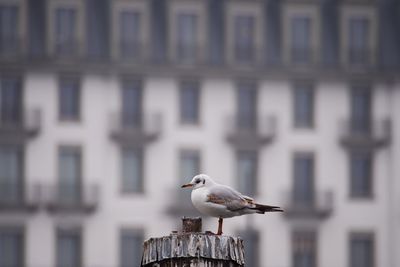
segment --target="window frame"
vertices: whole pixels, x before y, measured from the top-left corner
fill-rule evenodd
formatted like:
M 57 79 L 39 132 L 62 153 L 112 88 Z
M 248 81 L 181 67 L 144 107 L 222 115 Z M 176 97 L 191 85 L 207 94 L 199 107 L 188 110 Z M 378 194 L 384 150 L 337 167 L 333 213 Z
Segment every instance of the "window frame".
M 119 229 L 118 238 L 118 266 L 121 267 L 125 267 L 127 266 L 123 265 L 122 258 L 122 239 L 123 235 L 127 233 L 128 234 L 141 235 L 142 239 L 142 243 L 144 241 L 145 237 L 145 233 L 144 229 L 140 228 L 130 227 L 125 227 L 125 226 Z
M 77 75 L 73 74 L 63 74 L 59 76 L 57 84 L 58 88 L 57 96 L 58 110 L 58 121 L 62 123 L 78 123 L 82 121 L 83 117 L 82 111 L 83 103 L 83 90 L 81 78 Z M 63 113 L 62 104 L 63 97 L 62 96 L 63 85 L 65 82 L 69 84 L 70 83 L 76 85 L 77 97 L 77 105 L 76 103 L 77 110 L 74 115 L 75 116 L 70 117 L 68 113 L 68 117 Z
M 197 64 L 201 62 L 204 62 L 207 57 L 207 47 L 206 49 L 208 34 L 207 23 L 208 19 L 207 2 L 205 1 L 188 0 L 184 1 L 176 0 L 171 0 L 167 6 L 168 18 L 169 25 L 168 44 L 169 45 L 168 52 L 168 58 L 173 62 L 177 62 L 181 65 L 190 65 Z M 183 13 L 195 14 L 197 18 L 197 35 L 195 43 L 196 47 L 195 46 L 196 53 L 194 56 L 194 62 L 182 62 L 177 52 L 178 42 L 178 15 Z
M 225 8 L 226 9 L 225 24 L 226 37 L 225 48 L 225 58 L 229 65 L 240 68 L 243 67 L 247 67 L 262 64 L 264 56 L 263 50 L 264 38 L 264 33 L 265 21 L 263 12 L 265 8 L 261 2 L 254 1 L 250 2 L 228 1 Z M 238 16 L 251 16 L 254 18 L 254 22 L 253 59 L 248 62 L 241 62 L 236 59 L 235 50 L 236 45 L 235 42 L 235 18 Z
M 348 195 L 351 200 L 373 200 L 374 198 L 374 160 L 374 154 L 372 151 L 364 150 L 354 150 L 349 152 L 348 157 L 349 166 L 348 171 L 349 178 L 348 181 Z M 367 168 L 367 172 L 368 177 L 363 177 L 363 179 L 367 178 L 369 180 L 367 181 L 362 180 L 364 184 L 366 182 L 369 188 L 369 192 L 365 192 L 361 194 L 354 192 L 353 185 L 355 177 L 353 177 L 353 162 L 355 155 L 359 161 L 361 156 L 364 162 L 365 158 L 366 157 L 370 164 Z
M 373 253 L 369 254 L 372 258 L 372 267 L 375 267 L 377 262 L 376 260 L 377 258 L 377 246 L 376 244 L 377 240 L 374 231 L 370 231 L 366 230 L 367 231 L 350 231 L 348 235 L 348 265 L 349 267 L 353 267 L 352 264 L 352 252 L 351 254 L 352 246 L 352 241 L 357 238 L 368 238 L 371 240 L 372 244 L 372 252 Z
M 291 233 L 291 256 L 292 266 L 296 266 L 295 260 L 297 251 L 299 246 L 303 247 L 302 249 L 302 253 L 304 253 L 304 251 L 313 253 L 312 258 L 312 264 L 314 267 L 318 266 L 318 233 L 316 230 L 306 229 L 294 229 Z M 310 243 L 312 243 L 308 245 L 312 248 L 308 250 L 304 249 L 304 242 Z M 297 243 L 299 242 L 300 244 Z
M 260 153 L 256 150 L 237 149 L 235 154 L 236 160 L 236 181 L 238 190 L 245 195 L 256 196 L 259 194 L 259 189 L 258 191 L 260 180 L 259 182 L 260 164 Z M 242 187 L 241 189 L 240 187 L 239 174 L 240 174 L 239 169 L 240 164 L 239 163 L 241 156 L 242 155 L 244 155 L 247 161 L 250 157 L 251 158 L 254 175 L 252 183 L 253 182 L 254 182 L 250 190 L 252 192 L 245 192 Z
M 306 66 L 313 65 L 320 61 L 320 49 L 321 45 L 320 34 L 320 27 L 321 23 L 319 15 L 319 7 L 312 4 L 307 4 L 299 6 L 295 3 L 289 3 L 283 6 L 283 33 L 283 59 L 286 65 L 291 66 L 293 65 L 298 66 Z M 310 18 L 310 57 L 307 63 L 298 63 L 293 60 L 292 55 L 292 30 L 291 25 L 293 17 L 304 16 Z
M 127 11 L 132 12 L 136 12 L 140 15 L 139 30 L 139 43 L 140 49 L 139 58 L 139 62 L 146 58 L 150 55 L 151 51 L 148 47 L 150 43 L 150 5 L 149 1 L 142 0 L 130 1 L 117 0 L 111 2 L 111 25 L 112 29 L 110 39 L 111 37 L 111 54 L 112 58 L 116 61 L 123 61 L 124 57 L 120 50 L 120 16 L 122 12 Z M 129 62 L 135 62 L 137 58 L 133 58 L 135 59 L 129 60 Z
M 340 56 L 341 62 L 344 66 L 352 68 L 355 67 L 362 67 L 371 66 L 375 65 L 377 61 L 378 39 L 378 16 L 376 8 L 372 6 L 368 5 L 361 5 L 363 6 L 348 3 L 347 5 L 346 3 L 340 7 L 340 27 Z M 352 17 L 364 17 L 368 19 L 370 23 L 368 43 L 369 55 L 369 59 L 366 65 L 362 65 L 354 64 L 350 61 L 348 54 L 349 48 L 349 24 Z
M 47 54 L 53 57 L 60 57 L 57 53 L 56 46 L 56 42 L 55 31 L 56 23 L 54 23 L 56 20 L 56 10 L 64 8 L 70 9 L 74 9 L 76 13 L 76 18 L 75 41 L 77 47 L 75 53 L 71 53 L 73 57 L 79 57 L 84 54 L 85 43 L 84 42 L 85 31 L 84 18 L 85 6 L 83 1 L 77 0 L 53 0 L 47 2 L 47 21 L 51 21 L 53 23 L 47 23 L 48 27 L 47 26 L 46 47 Z M 66 56 L 67 58 L 71 56 Z
M 120 148 L 120 173 L 119 178 L 120 176 L 119 182 L 120 194 L 124 196 L 145 194 L 145 151 L 144 149 L 140 147 L 128 146 L 124 146 Z M 124 156 L 126 152 L 127 151 L 134 152 L 136 157 L 137 156 L 139 155 L 139 163 L 140 187 L 135 190 L 129 190 L 124 187 Z
M 316 127 L 316 98 L 318 90 L 316 90 L 315 85 L 311 82 L 294 82 L 292 86 L 292 123 L 294 130 L 314 130 Z M 306 119 L 309 120 L 306 124 L 298 121 L 297 112 L 298 103 L 297 100 L 297 94 L 301 91 L 306 91 L 311 94 L 311 105 L 310 109 L 311 113 L 311 117 Z
M 83 267 L 84 263 L 84 237 L 82 229 L 80 226 L 57 226 L 55 229 L 54 241 L 55 243 L 55 249 L 54 266 L 58 266 L 59 256 L 60 251 L 59 250 L 59 238 L 61 234 L 66 233 L 71 234 L 75 234 L 78 236 L 79 248 L 79 260 L 78 258 L 79 264 L 80 265 L 75 267 Z
M 187 126 L 199 126 L 201 123 L 201 114 L 202 94 L 201 83 L 195 79 L 186 79 L 188 80 L 184 80 L 179 83 L 179 119 L 180 125 Z M 184 114 L 185 109 L 184 106 L 184 91 L 188 89 L 191 91 L 193 90 L 195 92 L 196 104 L 195 102 L 196 107 L 195 112 L 195 117 L 192 121 L 190 118 L 186 118 Z

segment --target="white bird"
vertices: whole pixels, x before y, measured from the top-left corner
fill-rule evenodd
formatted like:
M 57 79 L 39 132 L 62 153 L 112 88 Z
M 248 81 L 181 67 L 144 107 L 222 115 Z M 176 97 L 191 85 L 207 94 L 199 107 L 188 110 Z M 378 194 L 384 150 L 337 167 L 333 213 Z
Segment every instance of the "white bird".
M 217 235 L 222 235 L 222 229 L 223 219 L 241 215 L 258 213 L 263 214 L 266 212 L 284 212 L 280 207 L 260 204 L 256 203 L 253 198 L 244 195 L 228 186 L 219 184 L 215 182 L 206 174 L 200 174 L 195 176 L 194 176 L 190 183 L 182 185 L 181 188 L 192 188 L 191 199 L 194 206 L 197 210 L 203 214 L 219 218 L 218 223 L 218 230 Z

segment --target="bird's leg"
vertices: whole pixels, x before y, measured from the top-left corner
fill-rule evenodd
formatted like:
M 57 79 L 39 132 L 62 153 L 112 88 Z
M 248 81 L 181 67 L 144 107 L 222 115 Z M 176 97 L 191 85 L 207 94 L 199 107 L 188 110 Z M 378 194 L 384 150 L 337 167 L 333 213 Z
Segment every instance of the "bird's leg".
M 218 230 L 217 235 L 221 235 L 222 233 L 223 218 L 222 220 L 221 216 L 218 221 Z

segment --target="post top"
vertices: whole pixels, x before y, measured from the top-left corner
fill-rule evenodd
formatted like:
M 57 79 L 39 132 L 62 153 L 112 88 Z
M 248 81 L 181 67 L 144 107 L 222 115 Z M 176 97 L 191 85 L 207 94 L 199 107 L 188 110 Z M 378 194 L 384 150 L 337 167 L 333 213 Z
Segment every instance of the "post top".
M 173 259 L 182 263 L 196 259 L 202 259 L 206 262 L 214 263 L 216 261 L 230 263 L 230 266 L 244 266 L 244 253 L 243 240 L 237 237 L 225 236 L 220 236 L 201 233 L 173 233 L 168 236 L 157 238 L 151 238 L 144 242 L 142 264 L 143 267 L 151 266 L 155 263 L 159 263 Z M 216 265 L 206 265 L 209 266 L 218 266 Z

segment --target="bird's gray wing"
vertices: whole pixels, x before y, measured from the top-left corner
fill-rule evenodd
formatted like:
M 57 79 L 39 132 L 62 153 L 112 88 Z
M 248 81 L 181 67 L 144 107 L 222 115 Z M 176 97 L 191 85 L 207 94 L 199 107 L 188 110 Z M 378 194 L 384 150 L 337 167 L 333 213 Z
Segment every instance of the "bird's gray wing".
M 235 190 L 229 187 L 221 185 L 217 185 L 210 188 L 209 191 L 207 202 L 209 202 L 226 206 L 227 209 L 231 211 L 237 211 L 246 208 L 250 207 L 254 199 L 244 196 Z

